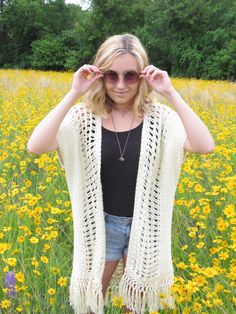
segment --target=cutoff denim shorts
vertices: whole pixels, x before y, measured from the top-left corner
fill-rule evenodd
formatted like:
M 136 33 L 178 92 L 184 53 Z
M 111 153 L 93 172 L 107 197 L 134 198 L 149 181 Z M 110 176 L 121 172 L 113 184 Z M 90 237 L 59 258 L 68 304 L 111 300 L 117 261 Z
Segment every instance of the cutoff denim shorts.
M 120 260 L 122 256 L 123 255 L 127 255 L 128 251 L 128 247 L 129 241 L 132 222 L 132 217 L 125 217 L 112 215 L 105 212 L 104 213 L 105 224 L 106 234 L 106 261 Z

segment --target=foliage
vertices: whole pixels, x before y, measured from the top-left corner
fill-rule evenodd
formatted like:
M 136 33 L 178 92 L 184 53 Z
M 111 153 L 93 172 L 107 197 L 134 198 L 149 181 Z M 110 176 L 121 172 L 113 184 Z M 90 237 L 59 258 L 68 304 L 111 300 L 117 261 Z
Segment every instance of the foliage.
M 66 4 L 64 0 L 9 0 L 1 1 L 0 34 L 1 45 L 0 50 L 1 55 L 0 62 L 0 67 L 7 68 L 28 68 L 66 70 L 74 70 L 85 63 L 90 63 L 98 47 L 108 36 L 120 33 L 130 32 L 140 37 L 150 57 L 150 62 L 168 71 L 171 76 L 236 80 L 236 2 L 225 0 L 184 0 L 180 1 L 170 0 L 129 0 L 92 0 L 89 9 L 82 11 L 79 5 Z

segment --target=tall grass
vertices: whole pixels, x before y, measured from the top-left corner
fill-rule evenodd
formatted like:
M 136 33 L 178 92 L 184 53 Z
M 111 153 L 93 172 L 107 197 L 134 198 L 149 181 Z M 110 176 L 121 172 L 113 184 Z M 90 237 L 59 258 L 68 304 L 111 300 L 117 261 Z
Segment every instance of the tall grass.
M 69 292 L 68 288 L 72 265 L 73 243 L 72 216 L 64 170 L 60 166 L 55 152 L 36 156 L 29 153 L 26 148 L 26 144 L 33 129 L 39 122 L 62 98 L 69 89 L 72 77 L 71 73 L 1 70 L 0 75 L 0 227 L 0 307 L 0 313 L 39 313 L 66 314 L 74 313 L 68 303 Z M 159 313 L 234 313 L 236 302 L 235 294 L 236 262 L 235 254 L 236 244 L 235 212 L 236 180 L 235 165 L 236 161 L 235 152 L 236 84 L 228 82 L 176 79 L 172 81 L 176 88 L 209 128 L 216 142 L 215 152 L 208 155 L 188 154 L 182 169 L 177 191 L 172 223 L 172 254 L 175 272 L 175 282 L 173 289 L 177 299 L 175 311 L 163 310 Z M 109 305 L 106 309 L 106 313 L 121 313 L 122 299 L 111 293 Z M 113 283 L 123 274 L 121 262 L 113 278 Z M 7 289 L 6 275 L 12 276 L 16 283 Z M 159 101 L 166 101 L 157 96 Z

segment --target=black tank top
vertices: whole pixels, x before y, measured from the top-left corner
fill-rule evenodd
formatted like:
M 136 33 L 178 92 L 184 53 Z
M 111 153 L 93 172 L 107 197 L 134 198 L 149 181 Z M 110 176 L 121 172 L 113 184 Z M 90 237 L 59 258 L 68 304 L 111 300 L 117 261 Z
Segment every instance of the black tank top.
M 133 216 L 133 212 L 135 192 L 136 183 L 140 151 L 141 137 L 143 122 L 140 125 L 130 131 L 130 134 L 124 155 L 125 161 L 120 161 L 120 152 L 115 132 L 102 127 L 102 142 L 101 165 L 101 179 L 103 194 L 103 199 L 104 211 L 110 214 L 118 216 L 131 217 Z M 127 138 L 128 131 L 117 132 L 121 147 L 122 152 Z

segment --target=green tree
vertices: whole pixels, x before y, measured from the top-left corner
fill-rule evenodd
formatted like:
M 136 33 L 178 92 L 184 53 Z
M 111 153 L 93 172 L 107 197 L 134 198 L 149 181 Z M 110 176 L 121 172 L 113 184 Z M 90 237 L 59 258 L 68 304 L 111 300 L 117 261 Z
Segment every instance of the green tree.
M 28 68 L 33 67 L 44 69 L 74 70 L 83 64 L 92 62 L 91 60 L 100 44 L 109 36 L 116 34 L 129 32 L 138 36 L 146 48 L 150 58 L 150 62 L 163 69 L 167 70 L 170 75 L 211 79 L 236 79 L 235 66 L 236 42 L 236 1 L 220 0 L 135 0 L 92 0 L 89 10 L 83 11 L 78 5 L 66 4 L 64 0 L 1 0 L 0 31 L 0 67 L 19 67 Z
M 2 57 L 1 61 L 1 65 L 7 64 L 7 66 L 11 66 L 11 64 L 18 65 L 21 67 L 26 67 L 30 66 L 29 56 L 31 49 L 31 43 L 39 38 L 42 24 L 38 20 L 38 16 L 42 13 L 43 1 L 41 0 L 34 1 L 26 0 L 18 1 L 20 0 L 13 0 L 8 2 L 8 4 L 4 8 L 2 16 L 2 29 L 1 36 L 3 40 L 1 44 L 1 53 Z
M 1 16 L 1 23 L 2 27 L 1 36 L 1 56 L 0 65 L 9 67 L 16 66 L 24 68 L 31 67 L 32 51 L 32 43 L 49 36 L 60 36 L 61 33 L 66 30 L 73 30 L 76 21 L 78 16 L 78 12 L 82 12 L 80 6 L 72 6 L 66 5 L 64 0 L 47 1 L 39 0 L 10 0 L 4 7 Z
M 144 26 L 140 31 L 140 36 L 145 43 L 150 54 L 151 62 L 167 70 L 171 75 L 178 76 L 226 79 L 230 78 L 235 80 L 234 61 L 230 58 L 234 55 L 235 47 L 236 3 L 226 0 L 215 1 L 211 0 L 184 0 L 180 1 L 170 0 L 162 0 L 164 1 L 153 0 L 146 12 Z
M 128 1 L 124 0 L 95 0 L 91 2 L 91 10 L 89 14 L 85 20 L 82 28 L 86 29 L 85 33 L 80 31 L 81 37 L 81 42 L 85 49 L 84 57 L 80 60 L 88 62 L 95 53 L 97 49 L 104 40 L 109 36 L 117 34 L 122 33 L 130 32 L 135 34 L 137 29 L 143 24 L 145 13 L 149 0 L 132 0 Z

